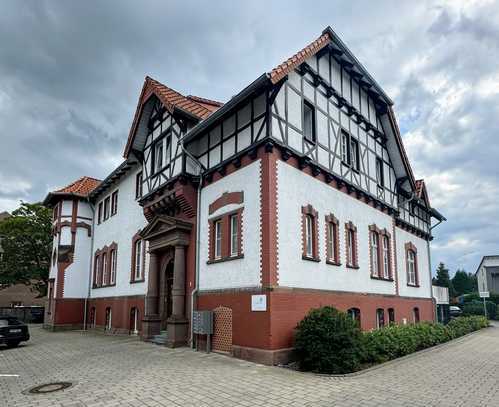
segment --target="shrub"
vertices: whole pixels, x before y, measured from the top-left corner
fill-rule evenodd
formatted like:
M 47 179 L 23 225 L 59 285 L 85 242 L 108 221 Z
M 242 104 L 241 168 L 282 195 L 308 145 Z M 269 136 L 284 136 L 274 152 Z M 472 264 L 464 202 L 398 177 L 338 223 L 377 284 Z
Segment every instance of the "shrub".
M 456 338 L 465 335 L 469 333 L 483 328 L 488 326 L 488 320 L 483 316 L 466 316 L 453 319 L 446 325 L 446 329 L 447 329 L 451 338 Z
M 328 306 L 317 309 L 313 309 L 298 325 L 295 340 L 295 350 L 299 365 L 301 369 L 324 373 L 340 374 L 354 371 L 359 368 L 362 357 L 362 334 L 357 322 L 345 313 Z

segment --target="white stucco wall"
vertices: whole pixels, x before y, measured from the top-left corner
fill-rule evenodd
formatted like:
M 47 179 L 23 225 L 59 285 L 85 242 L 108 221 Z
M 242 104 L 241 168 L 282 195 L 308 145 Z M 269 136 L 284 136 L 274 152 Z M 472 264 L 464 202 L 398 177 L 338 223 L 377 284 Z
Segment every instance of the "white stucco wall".
M 278 227 L 279 281 L 280 286 L 386 294 L 395 294 L 395 282 L 375 280 L 370 277 L 369 258 L 369 225 L 374 224 L 379 228 L 386 228 L 392 236 L 392 217 L 367 205 L 281 161 L 278 161 Z M 301 207 L 310 204 L 319 212 L 319 250 L 320 262 L 314 262 L 302 259 Z M 330 265 L 325 262 L 325 216 L 331 212 L 339 221 L 340 256 L 341 266 Z M 351 220 L 357 227 L 359 269 L 346 268 L 345 224 Z M 421 250 L 421 281 L 425 278 L 424 265 L 427 261 L 426 248 L 419 246 L 427 242 L 418 238 L 418 255 Z M 427 290 L 429 281 L 422 282 L 422 288 L 410 291 L 411 296 L 431 296 L 431 289 Z M 410 235 L 415 244 L 416 236 Z M 404 235 L 397 243 L 405 240 Z M 393 251 L 393 235 L 392 237 L 392 253 Z
M 397 256 L 399 287 L 399 293 L 401 296 L 416 297 L 431 298 L 432 294 L 427 241 L 416 236 L 397 227 L 396 229 L 397 247 Z M 405 249 L 405 244 L 410 242 L 415 245 L 417 249 L 417 260 L 419 287 L 407 286 L 406 256 Z
M 91 255 L 92 263 L 92 276 L 94 266 L 93 261 L 94 253 L 105 246 L 110 246 L 114 241 L 117 245 L 117 262 L 116 285 L 111 287 L 104 287 L 91 289 L 91 298 L 97 298 L 113 296 L 142 295 L 146 293 L 147 283 L 148 258 L 146 254 L 145 275 L 145 282 L 135 283 L 130 284 L 131 268 L 132 237 L 147 224 L 142 209 L 135 199 L 135 178 L 140 169 L 134 169 L 129 172 L 112 187 L 100 196 L 95 206 L 97 212 L 98 204 L 116 190 L 119 190 L 117 214 L 98 224 L 95 216 L 94 225 L 95 233 L 93 250 Z
M 88 279 L 91 254 L 91 237 L 88 236 L 88 231 L 83 228 L 77 228 L 75 240 L 74 262 L 70 265 L 67 268 L 64 275 L 64 298 L 85 298 L 88 293 Z M 79 223 L 82 220 L 78 219 Z M 87 221 L 86 223 L 91 223 Z
M 260 159 L 251 164 L 239 170 L 204 188 L 201 194 L 200 229 L 200 267 L 199 284 L 200 290 L 209 290 L 230 288 L 256 287 L 261 285 L 260 276 Z M 229 212 L 244 206 L 242 221 L 242 251 L 245 258 L 212 264 L 207 264 L 209 257 L 208 249 L 209 219 Z M 213 202 L 225 192 L 235 192 L 244 191 L 244 203 L 240 205 L 228 205 L 209 215 L 209 204 Z

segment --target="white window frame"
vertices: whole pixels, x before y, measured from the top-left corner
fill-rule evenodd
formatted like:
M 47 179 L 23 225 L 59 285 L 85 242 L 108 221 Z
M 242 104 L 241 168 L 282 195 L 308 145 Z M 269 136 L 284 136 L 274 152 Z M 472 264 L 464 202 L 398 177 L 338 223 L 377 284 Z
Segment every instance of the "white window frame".
M 102 286 L 103 286 L 107 285 L 106 280 L 107 280 L 108 266 L 108 257 L 106 252 L 102 253 Z
M 350 266 L 354 266 L 354 239 L 355 241 L 354 231 L 350 229 L 348 229 L 347 238 L 347 245 L 348 265 Z
M 384 170 L 383 166 L 384 166 L 383 162 L 381 158 L 377 157 L 376 160 L 376 174 L 377 182 L 378 186 L 383 187 L 384 187 Z
M 378 308 L 377 310 L 376 308 L 376 325 L 377 329 L 379 329 L 385 326 L 385 315 L 384 317 L 385 312 L 384 309 L 382 309 Z M 382 310 L 383 314 L 383 325 L 381 325 L 380 313 L 377 311 L 379 311 Z
M 389 258 L 390 254 L 389 249 L 390 245 L 389 244 L 389 240 L 388 236 L 383 236 L 382 240 L 383 244 L 382 248 L 383 254 L 383 268 L 384 278 L 389 279 L 390 277 L 390 262 Z
M 214 222 L 214 258 L 216 259 L 221 259 L 222 257 L 222 220 L 218 220 Z
M 112 249 L 114 250 L 111 250 L 111 264 L 110 281 L 110 285 L 114 285 L 116 280 L 117 260 L 117 253 L 116 249 Z
M 163 167 L 164 155 L 164 149 L 163 145 L 164 143 L 164 139 L 159 140 L 154 146 L 154 155 L 155 153 L 154 160 L 154 173 L 158 173 Z
M 341 130 L 341 138 L 342 152 L 341 150 L 342 155 L 342 159 L 343 163 L 350 165 L 350 156 L 349 135 Z
M 408 250 L 407 253 L 408 278 L 408 284 L 412 285 L 416 285 L 416 255 L 414 251 L 412 250 Z
M 135 242 L 135 265 L 134 276 L 134 280 L 137 281 L 142 279 L 142 257 L 143 243 L 142 239 L 140 239 Z
M 305 216 L 305 233 L 306 255 L 309 257 L 313 257 L 313 222 L 314 220 L 312 216 L 313 215 L 307 214 Z
M 95 279 L 94 284 L 97 288 L 99 286 L 100 274 L 100 269 L 101 255 L 97 255 L 95 258 L 94 265 L 94 273 Z
M 328 239 L 327 243 L 327 247 L 329 254 L 328 260 L 333 261 L 337 261 L 336 256 L 336 252 L 335 229 L 336 225 L 332 222 L 327 222 L 328 233 L 327 237 Z
M 106 309 L 106 313 L 107 315 L 107 310 L 109 310 L 109 317 L 108 319 L 106 314 L 106 317 L 107 321 L 106 322 L 105 330 L 109 330 L 108 331 L 112 330 L 112 308 L 108 307 L 110 308 Z
M 379 234 L 376 232 L 372 231 L 371 234 L 371 259 L 372 275 L 376 277 L 379 277 L 379 251 L 378 253 L 379 247 Z
M 239 234 L 238 214 L 234 214 L 230 216 L 230 256 L 233 257 L 237 256 L 239 254 L 238 250 L 239 240 L 238 232 Z

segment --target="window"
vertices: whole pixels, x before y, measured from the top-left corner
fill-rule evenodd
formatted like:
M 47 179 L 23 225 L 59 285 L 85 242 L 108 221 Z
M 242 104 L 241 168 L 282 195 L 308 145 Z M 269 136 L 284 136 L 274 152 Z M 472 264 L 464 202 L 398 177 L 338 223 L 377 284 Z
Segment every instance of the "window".
M 142 254 L 143 254 L 142 250 L 143 243 L 140 239 L 135 242 L 135 264 L 134 262 L 135 267 L 134 272 L 134 280 L 137 281 L 142 279 Z
M 214 223 L 215 235 L 214 245 L 215 259 L 220 259 L 222 256 L 222 222 L 223 221 L 219 220 Z
M 144 173 L 140 172 L 136 175 L 136 198 L 138 198 L 142 197 L 143 191 L 143 174 Z
M 109 307 L 107 307 L 105 313 L 105 329 L 106 331 L 110 331 L 112 328 L 112 309 Z
M 347 312 L 348 315 L 353 319 L 358 322 L 360 328 L 361 320 L 361 316 L 360 309 L 356 308 L 350 308 Z
M 360 161 L 359 148 L 358 141 L 352 137 L 350 135 L 346 130 L 342 129 L 341 132 L 341 146 L 342 162 L 346 165 L 357 171 L 361 170 L 360 169 Z
M 103 219 L 104 221 L 108 219 L 110 215 L 110 198 L 109 196 L 105 198 L 104 202 L 104 206 Z
M 384 310 L 380 308 L 379 307 L 376 311 L 376 326 L 379 330 L 379 328 L 383 328 L 385 325 L 384 314 Z
M 118 203 L 118 191 L 114 191 L 111 196 L 111 216 L 115 215 L 117 213 Z
M 116 280 L 117 260 L 117 253 L 116 249 L 112 249 L 110 253 L 111 270 L 110 275 L 110 285 L 114 285 Z
M 54 248 L 52 260 L 52 265 L 55 266 L 57 261 L 57 250 Z
M 317 222 L 317 217 L 318 213 L 311 205 L 307 205 L 302 207 L 302 245 L 303 243 L 302 257 L 303 259 L 319 261 L 318 253 L 318 249 Z
M 100 270 L 100 256 L 98 255 L 95 256 L 94 265 L 94 287 L 98 287 L 99 278 Z
M 103 207 L 103 202 L 100 202 L 98 206 L 98 223 L 99 225 L 102 221 Z
M 315 107 L 307 101 L 303 101 L 304 121 L 304 138 L 314 143 L 316 142 L 315 115 Z
M 91 307 L 90 311 L 89 320 L 89 324 L 88 322 L 89 328 L 95 328 L 96 324 L 96 309 L 95 307 Z
M 386 280 L 391 278 L 390 266 L 390 262 L 389 237 L 385 235 L 382 239 L 383 243 L 383 276 Z
M 159 172 L 163 167 L 163 144 L 164 140 L 162 139 L 161 139 L 154 144 L 153 149 L 153 155 L 152 166 L 151 171 L 153 174 Z
M 351 160 L 350 159 L 350 150 L 349 139 L 349 135 L 345 130 L 341 130 L 341 143 L 342 149 L 341 147 L 342 160 L 344 164 L 349 165 L 350 165 Z
M 238 259 L 243 257 L 242 250 L 242 214 L 243 208 L 241 208 L 227 213 L 214 219 L 209 219 L 209 256 L 208 263 Z
M 238 220 L 238 216 L 239 215 L 235 214 L 230 216 L 230 256 L 237 256 L 239 252 L 238 247 L 238 227 L 239 229 Z
M 383 187 L 384 187 L 384 168 L 382 159 L 378 157 L 377 159 L 376 157 L 376 179 L 378 186 Z
M 347 267 L 352 268 L 358 268 L 357 257 L 357 246 L 356 239 L 357 231 L 355 226 L 350 222 L 345 225 L 346 229 L 347 257 Z
M 419 323 L 420 321 L 420 316 L 419 309 L 418 307 L 414 307 L 413 310 L 413 322 L 415 323 Z
M 350 142 L 351 148 L 351 153 L 350 151 L 351 159 L 351 166 L 354 170 L 359 171 L 360 169 L 360 161 L 359 148 L 358 141 L 352 138 L 351 138 Z
M 389 325 L 391 325 L 395 324 L 395 312 L 393 308 L 390 308 L 388 309 Z
M 313 256 L 313 217 L 310 215 L 306 215 L 305 220 L 306 218 L 306 254 L 309 258 Z
M 331 214 L 326 217 L 326 261 L 331 264 L 339 265 L 339 244 L 338 227 L 339 221 L 334 217 L 335 216 Z
M 408 243 L 405 245 L 406 249 L 406 255 L 407 281 L 407 285 L 414 286 L 418 286 L 417 258 L 417 249 L 412 243 Z
M 107 253 L 103 253 L 102 256 L 102 280 L 100 285 L 104 286 L 109 284 L 109 273 L 108 262 Z
M 379 236 L 377 232 L 371 232 L 371 259 L 372 275 L 376 277 L 380 276 L 379 275 Z
M 137 308 L 132 306 L 130 316 L 130 331 L 131 335 L 137 335 L 139 331 L 139 312 Z
M 171 134 L 169 134 L 166 138 L 166 153 L 165 155 L 166 159 L 166 163 L 164 164 L 168 164 L 171 160 Z

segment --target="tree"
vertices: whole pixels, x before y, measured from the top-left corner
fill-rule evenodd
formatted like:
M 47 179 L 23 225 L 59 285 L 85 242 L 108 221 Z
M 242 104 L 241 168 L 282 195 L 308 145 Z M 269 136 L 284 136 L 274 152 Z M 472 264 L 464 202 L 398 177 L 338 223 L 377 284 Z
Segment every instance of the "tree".
M 463 270 L 458 269 L 455 274 L 451 281 L 453 287 L 455 291 L 456 295 L 459 295 L 471 293 L 477 291 L 476 277 L 473 273 L 468 273 Z
M 10 217 L 0 222 L 0 236 L 4 253 L 0 262 L 0 286 L 4 288 L 17 284 L 24 284 L 29 286 L 41 296 L 46 294 L 52 246 L 52 238 L 51 234 L 52 220 L 51 210 L 38 203 L 32 204 L 21 202 L 20 207 L 14 211 Z
M 453 297 L 455 296 L 455 292 L 451 281 L 449 275 L 449 270 L 446 268 L 444 263 L 440 262 L 437 268 L 436 273 L 436 277 L 432 280 L 434 285 L 442 286 L 444 287 L 448 287 L 449 291 L 449 297 Z

